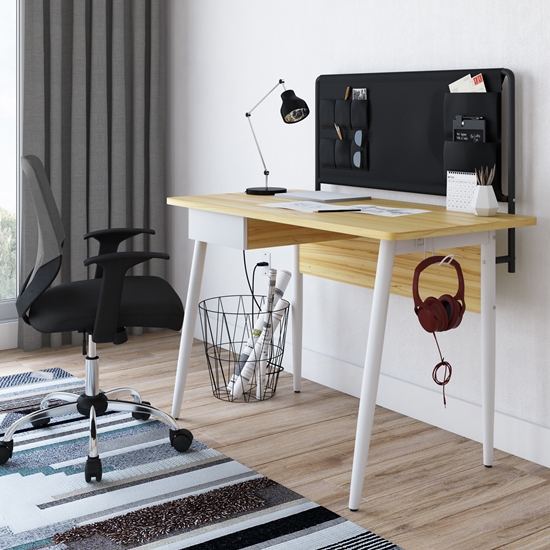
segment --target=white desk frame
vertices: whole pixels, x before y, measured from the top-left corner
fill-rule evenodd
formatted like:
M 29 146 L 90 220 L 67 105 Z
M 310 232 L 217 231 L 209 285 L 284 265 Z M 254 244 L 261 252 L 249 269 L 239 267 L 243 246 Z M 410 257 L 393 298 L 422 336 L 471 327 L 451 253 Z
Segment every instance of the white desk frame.
M 426 250 L 436 250 L 481 244 L 481 335 L 482 407 L 483 439 L 483 464 L 490 468 L 493 463 L 495 379 L 496 328 L 496 234 L 493 230 L 430 238 L 397 241 L 381 240 L 378 259 L 359 407 L 351 482 L 349 508 L 354 511 L 359 508 L 369 449 L 376 403 L 394 259 L 396 254 L 404 254 Z M 235 248 L 246 249 L 246 219 L 242 217 L 189 209 L 189 237 L 195 241 L 195 245 L 179 352 L 172 413 L 174 417 L 179 418 L 187 375 L 198 309 L 198 305 L 206 253 L 207 243 L 218 244 Z M 293 262 L 293 285 L 292 322 L 294 390 L 300 392 L 302 353 L 303 277 L 299 272 L 299 245 L 294 245 Z

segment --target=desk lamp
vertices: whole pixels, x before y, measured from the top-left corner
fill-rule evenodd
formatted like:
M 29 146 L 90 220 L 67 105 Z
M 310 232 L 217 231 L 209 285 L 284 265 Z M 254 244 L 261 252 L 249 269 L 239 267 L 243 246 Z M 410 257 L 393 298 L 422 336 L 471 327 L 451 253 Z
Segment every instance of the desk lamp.
M 254 187 L 246 189 L 246 194 L 261 195 L 272 195 L 286 192 L 286 188 L 274 187 L 268 187 L 268 180 L 269 172 L 267 169 L 258 141 L 251 122 L 251 113 L 281 84 L 285 91 L 281 94 L 282 104 L 280 112 L 284 122 L 290 124 L 301 121 L 307 117 L 310 111 L 305 101 L 297 97 L 293 90 L 287 90 L 284 85 L 284 80 L 280 79 L 278 83 L 248 112 L 244 115 L 247 117 L 264 168 L 265 182 L 265 187 Z

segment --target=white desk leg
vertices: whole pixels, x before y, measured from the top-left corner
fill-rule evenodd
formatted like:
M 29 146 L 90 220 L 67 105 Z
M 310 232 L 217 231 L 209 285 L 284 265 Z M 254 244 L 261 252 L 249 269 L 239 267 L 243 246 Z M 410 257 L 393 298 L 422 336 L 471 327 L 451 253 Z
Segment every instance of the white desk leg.
M 481 244 L 481 358 L 483 434 L 483 462 L 485 466 L 491 467 L 493 463 L 495 389 L 496 321 L 496 233 L 492 230 L 489 234 L 488 244 Z
M 294 245 L 293 250 L 293 275 L 292 279 L 293 283 L 292 321 L 292 336 L 293 358 L 293 382 L 294 392 L 301 392 L 302 356 L 303 305 L 303 276 L 300 272 L 299 265 L 299 245 Z
M 203 274 L 207 243 L 199 241 L 195 241 L 194 251 L 184 317 L 179 350 L 176 376 L 173 400 L 172 415 L 174 418 L 178 418 L 180 413 L 185 386 L 191 352 L 198 309 L 198 305 L 200 290 Z
M 368 336 L 361 392 L 358 416 L 355 446 L 351 482 L 349 508 L 353 511 L 358 511 L 366 467 L 374 417 L 383 346 L 393 267 L 396 245 L 396 241 L 381 241 L 378 258 L 371 315 Z

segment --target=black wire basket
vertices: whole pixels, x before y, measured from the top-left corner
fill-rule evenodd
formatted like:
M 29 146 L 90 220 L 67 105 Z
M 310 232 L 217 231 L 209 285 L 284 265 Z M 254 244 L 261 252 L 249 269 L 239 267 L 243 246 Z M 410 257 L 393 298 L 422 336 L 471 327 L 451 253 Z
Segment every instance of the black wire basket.
M 207 299 L 199 303 L 199 312 L 206 357 L 214 396 L 221 400 L 241 402 L 260 401 L 271 398 L 275 395 L 279 374 L 283 370 L 282 363 L 288 322 L 289 302 L 282 299 L 273 307 L 266 311 L 266 296 L 229 295 Z

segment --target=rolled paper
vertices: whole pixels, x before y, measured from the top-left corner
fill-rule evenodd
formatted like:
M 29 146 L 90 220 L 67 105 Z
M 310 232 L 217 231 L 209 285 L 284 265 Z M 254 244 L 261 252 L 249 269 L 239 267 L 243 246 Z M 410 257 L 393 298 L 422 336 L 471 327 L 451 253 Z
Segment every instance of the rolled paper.
M 263 399 L 265 394 L 265 377 L 267 369 L 267 362 L 269 354 L 269 344 L 273 335 L 274 328 L 272 327 L 273 321 L 268 318 L 272 316 L 273 307 L 272 307 L 265 316 L 265 320 L 264 329 L 266 332 L 263 343 L 258 372 L 258 376 L 256 380 L 256 399 Z M 275 298 L 277 305 L 285 293 L 280 291 L 281 286 L 285 288 L 285 291 L 291 276 L 290 272 L 282 269 L 280 273 L 277 274 L 277 280 L 275 284 Z M 279 316 L 278 325 L 281 320 Z
M 268 349 L 272 334 L 275 332 L 283 316 L 286 305 L 284 300 L 280 300 L 271 313 L 271 321 L 259 337 L 253 350 L 232 387 L 231 394 L 235 400 L 242 396 L 249 384 L 257 364 L 262 359 L 262 353 L 267 353 L 264 350 Z
M 269 311 L 273 304 L 277 274 L 275 269 L 270 268 L 268 272 L 268 281 L 267 298 L 259 315 L 254 326 L 252 333 L 248 340 L 247 344 L 242 352 L 238 362 L 235 366 L 235 370 L 227 386 L 228 392 L 233 395 L 235 385 L 239 379 L 240 374 L 250 355 L 253 351 L 257 341 L 260 336 L 265 324 L 265 316 Z M 243 393 L 246 388 L 241 388 L 239 397 Z
M 257 318 L 252 332 L 246 345 L 241 353 L 239 360 L 235 367 L 235 371 L 227 385 L 227 389 L 232 395 L 233 387 L 239 377 L 244 366 L 248 360 L 255 347 L 257 341 L 269 319 L 269 309 L 266 302 Z M 283 296 L 287 288 L 292 275 L 288 270 L 277 270 L 275 284 L 273 291 L 273 302 L 277 304 Z M 243 388 L 241 395 L 244 390 Z

